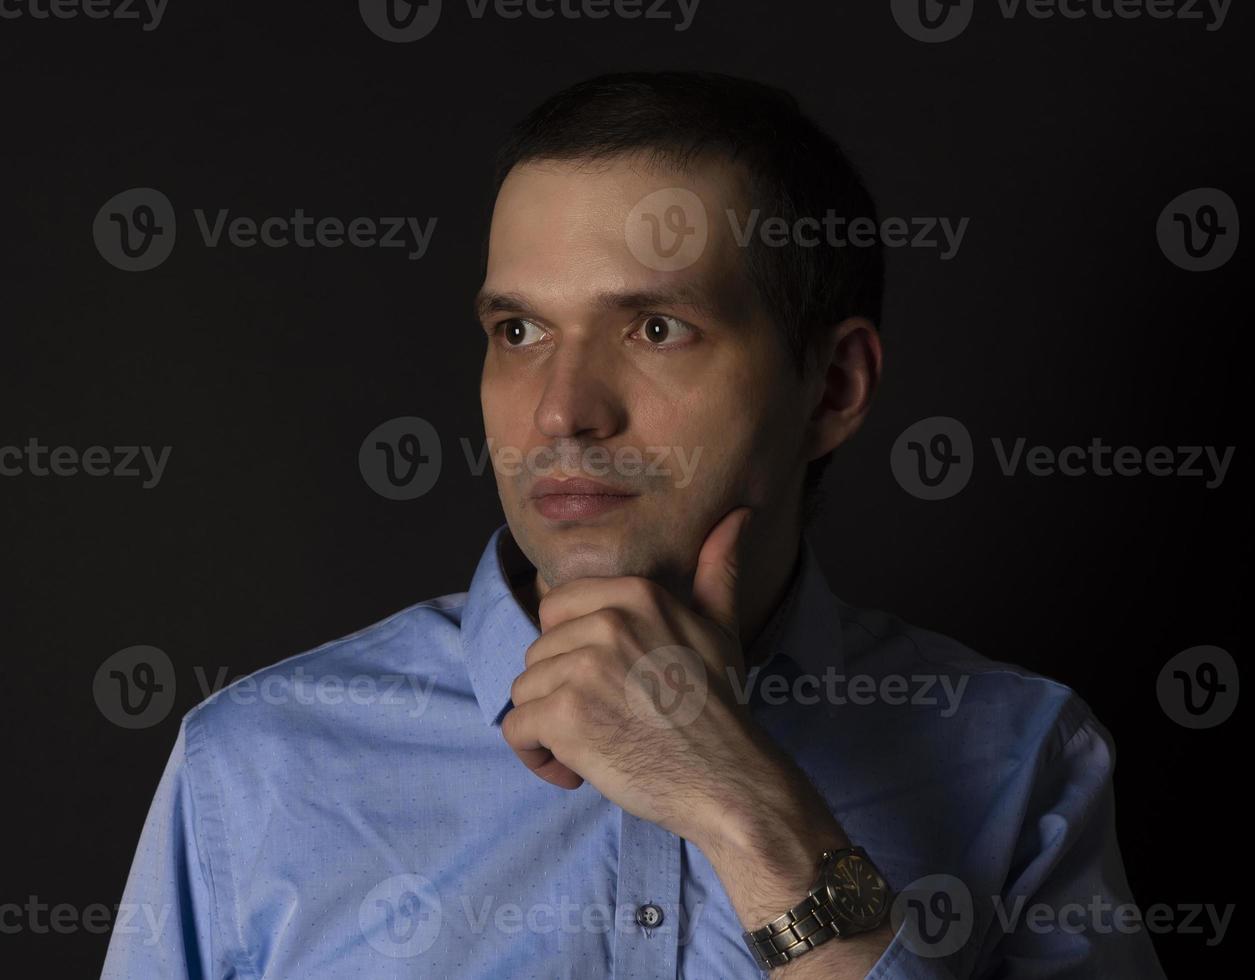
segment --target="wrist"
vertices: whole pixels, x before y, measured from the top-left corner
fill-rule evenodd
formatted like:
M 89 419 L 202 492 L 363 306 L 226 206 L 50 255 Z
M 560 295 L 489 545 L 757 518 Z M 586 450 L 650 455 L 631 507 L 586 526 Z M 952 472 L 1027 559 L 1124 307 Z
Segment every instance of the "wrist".
M 836 850 L 850 846 L 850 841 L 819 795 L 800 773 L 784 772 L 777 780 L 756 782 L 753 790 L 725 803 L 715 825 L 693 842 L 702 850 L 719 877 L 745 930 L 756 929 L 803 900 L 817 880 L 820 855 L 826 850 Z

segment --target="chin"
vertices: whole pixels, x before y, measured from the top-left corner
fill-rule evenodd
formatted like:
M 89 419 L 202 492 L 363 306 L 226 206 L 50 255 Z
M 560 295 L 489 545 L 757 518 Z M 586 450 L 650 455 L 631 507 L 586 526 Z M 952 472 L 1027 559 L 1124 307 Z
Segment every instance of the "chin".
M 533 561 L 549 586 L 555 587 L 576 579 L 587 577 L 614 577 L 641 573 L 630 569 L 619 546 L 608 542 L 567 540 L 547 542 L 541 549 L 543 553 L 534 557 Z
M 683 569 L 695 561 L 696 555 L 686 554 L 689 537 L 685 529 L 659 520 L 657 513 L 614 514 L 609 520 L 554 526 L 524 504 L 515 510 L 511 528 L 518 545 L 548 585 L 553 588 L 578 578 L 634 576 L 646 577 L 666 585 L 683 579 Z
M 618 541 L 598 534 L 556 540 L 544 544 L 538 569 L 551 588 L 579 578 L 635 576 L 651 579 L 679 595 L 691 577 L 692 571 L 685 572 L 686 565 L 684 557 L 673 555 L 663 540 L 654 540 L 652 535 L 635 532 Z

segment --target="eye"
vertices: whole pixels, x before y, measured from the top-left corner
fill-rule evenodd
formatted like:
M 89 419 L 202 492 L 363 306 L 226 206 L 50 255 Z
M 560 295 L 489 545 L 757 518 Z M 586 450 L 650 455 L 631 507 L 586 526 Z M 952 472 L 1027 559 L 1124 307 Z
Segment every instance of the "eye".
M 544 332 L 539 326 L 532 321 L 520 318 L 511 318 L 500 322 L 494 326 L 494 334 L 502 335 L 507 345 L 513 347 L 523 347 L 532 346 L 535 341 L 543 338 Z M 529 342 L 529 329 L 531 333 L 531 339 Z
M 656 314 L 648 314 L 638 331 L 650 345 L 658 347 L 670 347 L 681 346 L 676 341 L 683 342 L 688 336 L 696 333 L 695 329 L 676 317 Z

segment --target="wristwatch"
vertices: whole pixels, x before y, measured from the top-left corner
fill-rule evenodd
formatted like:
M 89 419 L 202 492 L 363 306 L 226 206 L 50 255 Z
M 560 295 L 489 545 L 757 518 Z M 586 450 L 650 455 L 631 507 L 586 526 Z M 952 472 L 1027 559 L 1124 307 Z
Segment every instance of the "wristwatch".
M 875 929 L 882 923 L 889 909 L 891 896 L 889 886 L 861 846 L 823 852 L 820 858 L 818 879 L 803 901 L 761 928 L 743 933 L 743 937 L 760 968 L 765 971 L 788 963 L 829 939 L 842 938 Z

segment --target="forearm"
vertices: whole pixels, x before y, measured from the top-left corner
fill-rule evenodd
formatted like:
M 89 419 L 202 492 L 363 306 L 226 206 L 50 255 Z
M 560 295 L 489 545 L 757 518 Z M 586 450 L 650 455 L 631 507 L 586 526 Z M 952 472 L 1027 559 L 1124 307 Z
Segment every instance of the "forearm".
M 790 762 L 784 765 L 749 765 L 744 771 L 744 779 L 712 808 L 710 827 L 695 842 L 712 864 L 744 929 L 758 929 L 801 901 L 815 883 L 820 853 L 852 846 L 850 841 L 816 790 Z M 830 980 L 862 980 L 891 943 L 893 932 L 887 921 L 875 931 L 827 941 L 802 955 L 796 962 L 771 970 L 771 976 L 792 980 L 823 978 Z

